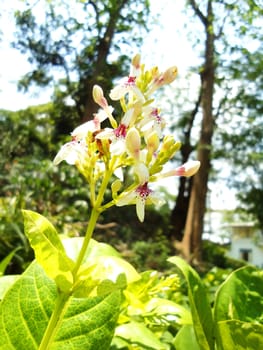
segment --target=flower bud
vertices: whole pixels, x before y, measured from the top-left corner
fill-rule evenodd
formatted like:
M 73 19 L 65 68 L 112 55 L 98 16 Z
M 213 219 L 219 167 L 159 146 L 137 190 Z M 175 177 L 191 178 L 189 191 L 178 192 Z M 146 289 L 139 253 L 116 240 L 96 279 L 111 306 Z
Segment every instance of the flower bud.
M 178 71 L 176 66 L 173 66 L 168 69 L 162 74 L 161 75 L 158 80 L 161 85 L 168 84 L 172 83 L 175 79 L 177 75 Z
M 135 127 L 132 127 L 132 128 L 128 130 L 126 137 L 126 146 L 127 150 L 131 156 L 137 160 L 139 160 L 140 151 L 141 143 L 141 139 L 140 135 L 138 131 Z
M 147 148 L 149 153 L 152 154 L 158 149 L 160 141 L 159 142 L 159 138 L 156 132 L 154 131 L 153 130 L 146 138 L 146 142 Z
M 94 85 L 93 88 L 93 98 L 96 103 L 102 108 L 104 109 L 108 107 L 108 104 L 103 92 L 102 88 L 98 85 Z
M 137 54 L 133 57 L 132 61 L 132 65 L 137 71 L 140 67 L 140 56 L 141 55 Z
M 111 187 L 113 198 L 116 198 L 117 197 L 117 193 L 118 193 L 122 186 L 122 182 L 118 179 L 116 180 L 112 183 Z
M 174 170 L 174 175 L 179 176 L 190 177 L 194 175 L 199 170 L 200 166 L 200 161 L 188 161 L 179 167 Z

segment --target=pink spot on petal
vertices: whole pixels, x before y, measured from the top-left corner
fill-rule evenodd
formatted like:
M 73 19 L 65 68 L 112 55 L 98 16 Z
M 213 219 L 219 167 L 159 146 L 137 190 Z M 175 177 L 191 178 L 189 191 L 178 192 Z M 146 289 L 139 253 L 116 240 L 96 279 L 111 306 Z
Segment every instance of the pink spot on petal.
M 147 182 L 142 185 L 140 185 L 136 190 L 136 194 L 137 192 L 139 196 L 144 200 L 146 200 L 148 196 L 152 193 L 152 189 L 151 191 L 148 187 L 148 183 Z

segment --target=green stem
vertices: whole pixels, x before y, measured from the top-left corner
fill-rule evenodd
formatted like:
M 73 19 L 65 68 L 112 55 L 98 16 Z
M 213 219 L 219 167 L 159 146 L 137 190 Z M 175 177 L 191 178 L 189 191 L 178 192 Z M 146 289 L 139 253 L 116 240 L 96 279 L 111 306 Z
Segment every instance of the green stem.
M 106 171 L 102 184 L 92 210 L 89 222 L 82 246 L 73 270 L 72 271 L 73 277 L 75 281 L 79 269 L 82 263 L 88 247 L 91 238 L 97 222 L 99 216 L 101 212 L 100 207 L 103 200 L 106 189 L 110 178 L 112 174 L 110 171 Z M 38 350 L 48 350 L 53 341 L 53 340 L 62 321 L 68 305 L 68 302 L 71 296 L 71 292 L 65 293 L 59 292 L 54 309 Z
M 48 327 L 47 327 L 38 350 L 48 350 L 53 342 L 53 340 L 62 321 L 67 308 L 67 305 L 70 297 L 70 293 L 66 294 L 61 292 L 59 292 L 53 312 L 51 317 L 49 321 Z
M 76 263 L 72 272 L 73 276 L 73 278 L 76 278 L 76 276 L 83 260 L 91 238 L 99 216 L 100 215 L 100 211 L 95 208 L 93 208 L 91 214 L 89 222 L 87 229 L 82 246 L 77 259 Z

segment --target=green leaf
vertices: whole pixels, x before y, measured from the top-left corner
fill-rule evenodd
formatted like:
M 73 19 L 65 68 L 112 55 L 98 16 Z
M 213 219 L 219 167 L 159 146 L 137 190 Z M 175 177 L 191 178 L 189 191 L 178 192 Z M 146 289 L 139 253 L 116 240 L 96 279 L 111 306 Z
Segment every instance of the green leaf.
M 235 271 L 229 275 L 225 282 L 221 285 L 216 294 L 214 311 L 216 338 L 220 349 L 230 349 L 232 344 L 238 349 L 259 349 L 263 348 L 263 325 L 261 324 L 263 320 L 263 271 L 258 270 L 254 267 L 250 266 L 246 266 Z
M 149 329 L 142 323 L 140 323 L 132 321 L 132 322 L 124 324 L 121 325 L 116 328 L 115 333 L 115 337 L 118 338 L 118 337 L 125 340 L 130 342 L 132 344 L 140 345 L 144 348 L 150 349 L 163 350 L 165 349 L 165 345 L 161 343 L 157 336 Z
M 0 350 L 24 349 L 31 350 L 38 348 L 49 319 L 51 315 L 57 293 L 55 283 L 47 277 L 42 268 L 34 261 L 26 271 L 13 285 L 6 293 L 3 300 L 0 305 Z
M 2 300 L 6 292 L 14 283 L 20 276 L 21 275 L 5 275 L 0 277 L 0 300 Z
M 105 289 L 105 283 L 108 284 L 109 290 L 121 288 L 121 289 L 127 285 L 127 283 L 131 283 L 137 281 L 141 278 L 139 273 L 134 269 L 132 265 L 125 261 L 125 260 L 115 256 L 95 256 L 91 258 L 87 257 L 86 261 L 81 267 L 78 275 L 77 284 L 77 290 L 75 287 L 74 291 L 77 295 L 82 296 L 86 295 L 87 296 L 90 292 L 93 295 L 101 294 Z M 120 281 L 120 276 L 125 277 L 125 283 L 122 281 Z M 79 293 L 84 293 L 83 295 Z M 111 289 L 109 286 L 110 283 Z
M 200 350 L 200 348 L 197 342 L 195 333 L 194 328 L 192 324 L 190 325 L 184 325 L 179 331 L 176 335 L 174 342 L 174 346 L 176 347 L 176 350 L 185 350 L 189 349 L 194 350 Z
M 9 290 L 0 305 L 0 350 L 15 350 L 19 349 L 36 350 L 39 346 L 53 310 L 57 296 L 57 290 L 55 282 L 47 277 L 41 266 L 35 261 Z M 64 315 L 62 322 L 54 341 L 51 346 L 51 350 L 85 349 L 94 350 L 108 350 L 113 334 L 120 307 L 120 292 L 115 292 L 104 297 L 86 298 L 71 298 L 67 309 Z
M 74 263 L 66 254 L 65 250 L 57 232 L 51 223 L 44 217 L 38 213 L 27 210 L 23 210 L 25 230 L 25 233 L 29 240 L 31 246 L 34 250 L 36 259 L 38 262 L 44 269 L 46 273 L 50 278 L 54 279 L 58 287 L 63 291 L 67 291 L 71 288 L 73 281 L 73 277 L 71 271 L 74 265 Z
M 176 322 L 176 323 L 181 325 L 186 324 L 192 324 L 192 319 L 190 311 L 183 306 L 176 303 L 170 300 L 162 298 L 156 298 L 152 297 L 149 301 L 149 302 L 145 304 L 145 310 L 147 314 L 147 315 L 152 314 L 156 317 L 161 317 L 168 316 L 169 321 L 172 322 Z
M 19 251 L 20 247 L 17 247 L 17 248 L 11 251 L 0 263 L 0 276 L 4 275 L 4 273 L 6 269 L 13 257 L 17 251 L 18 249 Z
M 205 288 L 199 276 L 195 270 L 182 259 L 178 257 L 172 257 L 167 260 L 176 265 L 180 269 L 184 276 L 186 280 L 188 287 L 188 291 L 189 301 L 191 309 L 193 321 L 193 324 L 197 340 L 201 350 L 209 350 L 214 349 L 213 326 L 213 322 L 212 311 L 208 299 Z
M 263 322 L 263 316 L 262 312 L 263 308 L 263 271 L 258 270 L 256 267 L 249 266 L 245 266 L 231 273 L 226 280 L 217 291 L 215 300 L 214 317 L 216 322 L 221 321 L 235 319 L 247 322 Z
M 84 257 L 84 262 L 88 260 L 86 259 L 90 259 L 90 261 L 93 257 L 104 256 L 113 256 L 120 257 L 120 254 L 111 246 L 105 243 L 100 243 L 93 239 L 91 239 Z M 67 254 L 72 260 L 76 261 L 83 243 L 83 237 L 75 237 L 71 238 L 63 238 L 62 242 Z
M 122 289 L 129 283 L 137 281 L 141 278 L 140 274 L 134 269 L 134 267 L 125 260 L 121 258 L 118 252 L 108 244 L 98 242 L 93 239 L 91 239 L 86 253 L 83 260 L 83 263 L 78 274 L 74 290 L 74 295 L 80 297 L 85 297 L 89 295 L 96 295 L 108 293 L 118 289 Z M 63 239 L 63 244 L 66 250 L 67 254 L 72 260 L 76 260 L 83 243 L 83 237 L 75 237 L 71 238 Z
M 229 321 L 220 321 L 217 325 L 219 334 L 221 335 L 220 345 L 217 349 L 228 350 L 256 350 L 263 349 L 263 325 L 259 324 L 243 322 L 236 320 Z

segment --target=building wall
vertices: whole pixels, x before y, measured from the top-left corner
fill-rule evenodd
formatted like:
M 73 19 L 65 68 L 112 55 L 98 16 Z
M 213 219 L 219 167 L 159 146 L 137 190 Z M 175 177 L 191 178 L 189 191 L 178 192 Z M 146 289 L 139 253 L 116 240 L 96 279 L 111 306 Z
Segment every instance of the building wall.
M 237 239 L 233 239 L 231 244 L 231 248 L 228 255 L 233 258 L 237 259 L 241 259 L 247 261 L 251 264 L 255 265 L 261 268 L 263 268 L 263 251 L 262 247 L 255 245 L 255 244 L 251 238 L 235 238 Z

